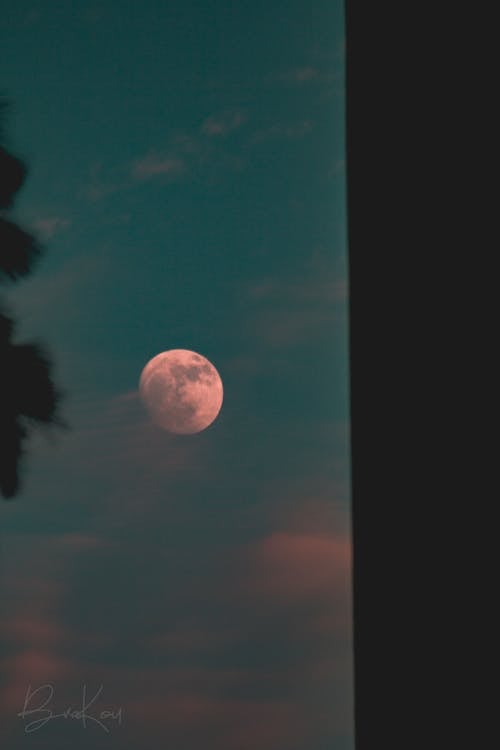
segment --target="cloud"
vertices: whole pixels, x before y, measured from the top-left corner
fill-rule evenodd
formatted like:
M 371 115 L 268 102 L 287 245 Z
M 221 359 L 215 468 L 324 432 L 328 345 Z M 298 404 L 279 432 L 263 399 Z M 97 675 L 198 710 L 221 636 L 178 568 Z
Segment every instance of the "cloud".
M 292 123 L 284 123 L 276 124 L 255 131 L 249 142 L 253 144 L 258 143 L 275 138 L 281 138 L 289 140 L 300 138 L 310 133 L 314 127 L 314 123 L 310 120 L 306 119 Z
M 152 424 L 135 389 L 110 396 L 98 396 L 88 390 L 84 379 L 81 389 L 70 372 L 85 365 L 73 361 L 64 382 L 72 383 L 70 397 L 65 405 L 65 415 L 71 427 L 55 450 L 45 451 L 42 467 L 47 496 L 29 511 L 32 521 L 43 523 L 45 517 L 60 518 L 61 527 L 73 533 L 64 543 L 79 548 L 82 554 L 101 556 L 103 539 L 107 541 L 123 531 L 136 532 L 138 519 L 144 534 L 154 533 L 158 516 L 162 518 L 172 512 L 175 523 L 168 519 L 168 526 L 184 529 L 202 522 L 192 517 L 195 512 L 189 498 L 180 499 L 176 489 L 181 482 L 195 495 L 203 485 L 210 460 L 210 442 L 205 436 L 183 441 Z M 104 371 L 117 367 L 117 360 L 103 354 L 96 360 L 99 370 Z M 67 493 L 57 489 L 67 476 L 72 478 Z M 27 486 L 27 490 L 36 490 L 37 471 Z M 43 447 L 37 445 L 36 455 L 32 455 L 30 465 L 31 470 Z M 68 515 L 67 504 L 72 505 L 72 513 Z M 193 466 L 197 466 L 200 473 L 193 473 Z
M 297 68 L 290 72 L 290 79 L 299 84 L 309 81 L 313 80 L 319 76 L 319 71 L 315 68 L 311 66 L 306 66 Z
M 198 139 L 191 135 L 181 132 L 174 132 L 169 139 L 175 153 L 182 152 L 180 153 L 191 155 L 196 155 L 204 150 L 204 145 L 201 144 Z
M 332 178 L 339 175 L 345 175 L 346 165 L 346 159 L 336 159 L 331 165 L 327 173 L 329 178 Z
M 224 136 L 241 126 L 245 122 L 246 118 L 242 112 L 238 111 L 234 112 L 228 112 L 215 116 L 208 117 L 203 123 L 201 127 L 202 132 L 209 137 L 220 136 Z
M 353 726 L 353 701 L 352 678 L 353 670 L 351 592 L 351 544 L 349 533 L 318 533 L 294 531 L 279 527 L 247 545 L 245 549 L 237 549 L 231 563 L 232 575 L 226 579 L 226 595 L 245 620 L 246 639 L 250 650 L 249 659 L 254 666 L 253 684 L 266 694 L 266 682 L 271 689 L 269 699 L 280 698 L 296 708 L 296 716 L 302 725 L 297 747 L 311 747 L 330 738 L 332 747 L 348 738 Z M 219 597 L 217 604 L 223 606 Z
M 102 162 L 96 161 L 90 165 L 87 184 L 81 188 L 80 195 L 91 202 L 95 202 L 121 191 L 133 189 L 138 183 L 161 177 L 175 179 L 190 173 L 196 177 L 202 176 L 211 180 L 220 178 L 220 173 L 228 170 L 232 172 L 241 170 L 245 163 L 240 154 L 226 153 L 221 146 L 221 138 L 240 127 L 246 120 L 246 116 L 240 111 L 229 110 L 220 114 L 206 118 L 196 133 L 173 131 L 167 135 L 165 142 L 147 153 L 140 155 L 130 163 L 115 167 L 105 176 Z
M 90 256 L 85 255 L 73 257 L 67 260 L 58 268 L 52 272 L 42 271 L 29 277 L 15 291 L 6 293 L 7 300 L 11 300 L 23 323 L 42 325 L 46 328 L 47 323 L 56 323 L 55 330 L 60 329 L 61 312 L 64 308 L 64 318 L 66 323 L 73 314 L 77 314 L 78 310 L 75 300 L 79 292 L 89 288 L 94 279 L 109 271 L 109 261 L 103 256 Z
M 45 218 L 37 219 L 33 224 L 35 230 L 40 233 L 43 239 L 49 239 L 67 228 L 71 225 L 71 221 L 62 217 L 53 216 Z
M 294 279 L 281 281 L 272 276 L 249 286 L 248 292 L 250 297 L 256 300 L 288 305 L 307 303 L 312 303 L 319 300 L 324 303 L 332 302 L 341 303 L 346 302 L 346 283 L 344 279 L 324 278 L 319 278 Z
M 342 71 L 337 68 L 334 70 L 330 64 L 328 68 L 311 64 L 304 64 L 304 65 L 292 67 L 287 70 L 271 74 L 268 78 L 268 83 L 278 83 L 290 87 L 305 87 L 314 84 L 318 86 L 326 85 L 329 86 L 335 81 L 340 81 L 342 77 Z M 344 57 L 341 49 L 336 56 Z
M 277 278 L 275 275 L 253 280 L 246 286 L 245 295 L 247 302 L 249 335 L 257 336 L 262 344 L 281 347 L 296 346 L 302 343 L 314 340 L 333 330 L 334 326 L 345 325 L 347 313 L 347 282 L 344 270 L 340 268 L 339 262 L 322 250 L 311 255 L 300 275 Z
M 186 172 L 187 166 L 185 158 L 175 152 L 161 153 L 163 152 L 152 151 L 136 159 L 130 164 L 116 168 L 107 176 L 103 176 L 103 165 L 99 162 L 94 163 L 89 170 L 89 183 L 80 190 L 80 196 L 94 203 L 117 193 L 133 189 L 139 181 L 143 182 L 161 176 L 178 177 Z M 124 213 L 108 221 L 108 223 L 127 223 L 130 219 L 130 214 Z M 177 151 L 181 153 L 186 152 L 188 148 L 187 144 L 177 143 Z
M 350 487 L 348 466 L 340 466 L 334 469 L 332 459 L 332 466 L 329 473 L 321 474 L 317 471 L 311 474 L 307 474 L 293 481 L 281 479 L 270 483 L 266 493 L 268 497 L 273 498 L 272 502 L 268 502 L 269 512 L 273 527 L 292 534 L 320 536 L 326 534 L 334 538 L 348 539 L 350 535 Z M 344 424 L 329 424 L 322 439 L 329 442 L 332 454 L 345 456 L 348 445 L 348 429 Z
M 202 744 L 206 747 L 216 747 L 222 750 L 253 750 L 257 747 L 261 750 L 295 750 L 300 747 L 304 732 L 300 712 L 292 702 L 282 701 L 262 701 L 203 694 L 190 692 L 168 696 L 167 700 L 158 699 L 154 700 L 136 699 L 129 708 L 135 731 L 139 727 L 144 728 L 153 737 L 161 737 L 163 744 L 176 744 L 181 742 L 184 747 L 194 747 Z
M 104 182 L 94 181 L 92 184 L 84 189 L 81 194 L 92 202 L 96 202 L 107 196 L 114 194 L 128 188 L 131 184 L 128 182 L 110 182 L 106 183 Z
M 185 164 L 183 160 L 175 156 L 161 156 L 157 154 L 150 154 L 136 161 L 132 168 L 132 172 L 133 176 L 139 179 L 147 179 L 161 175 L 178 176 L 185 171 Z
M 278 530 L 256 544 L 251 553 L 252 575 L 251 587 L 256 595 L 261 596 L 273 606 L 278 602 L 300 602 L 309 598 L 330 598 L 336 590 L 347 588 L 350 580 L 350 543 L 348 538 L 338 538 L 332 535 L 295 533 Z
M 280 83 L 289 86 L 301 86 L 312 83 L 310 82 L 321 80 L 322 76 L 321 72 L 315 65 L 306 64 L 305 65 L 292 67 L 287 70 L 271 74 L 267 80 L 271 83 Z
M 15 566 L 15 575 L 2 579 L 2 602 L 4 614 L 0 623 L 0 642 L 6 653 L 0 660 L 0 712 L 6 716 L 21 710 L 28 685 L 39 680 L 45 682 L 62 678 L 67 672 L 67 662 L 59 650 L 65 639 L 65 629 L 57 619 L 57 611 L 67 588 L 68 556 L 72 552 L 62 546 L 60 535 L 39 533 L 34 535 L 12 534 L 6 537 L 8 554 L 1 560 L 4 567 L 7 560 Z
M 131 413 L 137 398 L 132 391 L 111 400 L 105 421 L 110 429 L 98 445 L 94 434 L 94 457 L 108 445 L 106 459 L 121 455 L 124 475 L 111 513 L 98 515 L 94 530 L 42 536 L 27 547 L 21 538 L 9 537 L 8 557 L 18 569 L 16 576 L 2 583 L 2 594 L 8 613 L 0 628 L 0 640 L 7 644 L 9 656 L 0 665 L 6 726 L 19 727 L 15 714 L 21 708 L 27 685 L 55 684 L 54 707 L 62 711 L 85 682 L 94 689 L 103 684 L 102 708 L 123 706 L 125 735 L 116 728 L 105 738 L 122 750 L 130 750 L 140 743 L 214 747 L 222 749 L 307 750 L 321 742 L 347 748 L 352 719 L 350 682 L 349 623 L 350 544 L 347 536 L 331 520 L 326 504 L 332 487 L 306 483 L 292 493 L 291 484 L 269 486 L 269 497 L 257 515 L 268 515 L 273 527 L 268 532 L 258 533 L 243 548 L 233 531 L 225 541 L 198 536 L 195 524 L 188 524 L 188 535 L 181 533 L 181 508 L 163 485 L 160 504 L 153 511 L 140 493 L 141 482 L 130 488 L 130 481 L 156 440 L 152 432 L 144 444 L 130 444 Z M 186 486 L 195 465 L 207 484 L 203 467 L 212 457 L 199 454 L 178 471 L 172 482 Z M 315 523 L 307 523 L 314 502 L 304 498 L 308 488 L 317 494 Z M 112 435 L 122 435 L 130 453 L 112 448 Z M 147 471 L 169 457 L 164 443 Z M 132 515 L 120 518 L 120 506 L 136 506 Z M 32 551 L 26 558 L 15 558 L 27 549 Z M 107 492 L 97 502 L 107 505 Z
M 149 424 L 132 383 L 129 390 L 100 399 L 85 389 L 78 396 L 74 428 L 61 450 L 65 481 L 55 478 L 50 463 L 43 469 L 49 476 L 48 498 L 39 495 L 35 470 L 33 502 L 25 506 L 21 521 L 35 529 L 47 524 L 72 524 L 65 534 L 55 535 L 23 562 L 9 551 L 10 564 L 17 569 L 6 599 L 0 591 L 10 614 L 1 635 L 15 661 L 2 660 L 0 670 L 9 700 L 7 718 L 20 732 L 16 715 L 28 677 L 39 683 L 55 681 L 58 709 L 84 683 L 104 686 L 103 707 L 124 705 L 124 727 L 102 737 L 112 750 L 128 750 L 140 746 L 216 747 L 222 750 L 308 750 L 312 747 L 352 748 L 352 722 L 350 632 L 350 550 L 345 504 L 346 488 L 332 481 L 329 468 L 314 476 L 310 465 L 287 456 L 286 477 L 279 467 L 279 418 L 257 422 L 240 402 L 234 430 L 181 442 Z M 342 277 L 328 257 L 312 257 L 302 274 L 256 277 L 244 290 L 242 301 L 249 312 L 249 329 L 259 320 L 258 337 L 265 333 L 266 321 L 276 327 L 264 344 L 268 347 L 291 309 L 293 325 L 312 308 L 311 330 L 331 306 L 332 293 L 343 306 Z M 56 750 L 81 739 L 78 728 L 60 726 L 60 745 L 50 744 Z M 109 357 L 93 361 L 100 371 L 118 371 L 122 365 Z M 59 584 L 52 598 L 31 596 L 44 586 Z M 318 440 L 325 446 L 335 432 L 331 423 Z M 239 397 L 228 381 L 228 412 Z M 302 424 L 294 425 L 294 443 L 301 439 Z M 245 455 L 249 438 L 260 446 Z M 25 541 L 17 545 L 19 555 L 31 545 Z M 294 346 L 295 338 L 287 332 L 284 340 Z M 63 502 L 70 510 L 58 513 Z

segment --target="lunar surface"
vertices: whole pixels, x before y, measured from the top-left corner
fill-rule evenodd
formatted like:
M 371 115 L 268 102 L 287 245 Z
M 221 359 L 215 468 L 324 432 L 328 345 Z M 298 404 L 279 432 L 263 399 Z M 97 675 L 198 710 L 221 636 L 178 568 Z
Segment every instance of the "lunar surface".
M 203 356 L 192 351 L 181 349 L 175 349 L 159 353 L 147 363 L 140 376 L 139 387 L 140 396 L 153 421 L 169 432 L 179 434 L 192 434 L 204 430 L 215 420 L 221 408 L 223 399 L 223 387 L 221 379 L 215 367 Z

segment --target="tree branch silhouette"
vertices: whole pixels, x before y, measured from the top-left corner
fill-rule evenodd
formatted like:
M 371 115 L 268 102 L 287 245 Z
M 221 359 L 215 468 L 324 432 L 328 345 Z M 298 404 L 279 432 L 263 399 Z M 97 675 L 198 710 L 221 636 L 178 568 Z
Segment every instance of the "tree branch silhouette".
M 19 343 L 14 340 L 15 322 L 0 306 L 0 492 L 5 499 L 13 499 L 21 489 L 20 470 L 27 443 L 33 431 L 41 426 L 68 427 L 59 414 L 62 393 L 52 381 L 50 358 L 39 343 Z M 6 217 L 4 213 L 12 208 L 17 194 L 27 178 L 27 168 L 23 161 L 9 152 L 5 144 L 4 123 L 7 102 L 3 99 L 0 103 L 0 282 L 14 283 L 30 274 L 43 251 L 34 236 Z

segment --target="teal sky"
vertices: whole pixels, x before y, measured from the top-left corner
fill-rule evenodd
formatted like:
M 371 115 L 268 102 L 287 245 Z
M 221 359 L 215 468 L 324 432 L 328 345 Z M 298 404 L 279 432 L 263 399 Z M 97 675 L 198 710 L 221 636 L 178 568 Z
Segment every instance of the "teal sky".
M 348 428 L 347 265 L 344 106 L 344 19 L 342 2 L 140 2 L 18 2 L 5 11 L 0 38 L 3 74 L 0 86 L 13 103 L 7 128 L 11 150 L 26 159 L 30 172 L 12 215 L 44 241 L 46 253 L 31 277 L 2 292 L 18 322 L 19 339 L 43 341 L 53 358 L 55 379 L 66 392 L 63 412 L 72 429 L 51 441 L 37 435 L 26 456 L 22 495 L 0 508 L 0 597 L 4 606 L 0 628 L 0 709 L 9 748 L 143 747 L 285 750 L 353 749 Z M 206 431 L 192 436 L 172 436 L 151 424 L 136 394 L 141 369 L 156 353 L 175 348 L 193 349 L 212 361 L 223 379 L 225 397 L 220 416 Z M 123 722 L 108 721 L 109 730 L 57 718 L 29 735 L 20 712 L 28 685 L 54 685 L 53 712 L 79 701 L 84 683 L 94 692 L 103 684 L 99 708 L 123 707 Z

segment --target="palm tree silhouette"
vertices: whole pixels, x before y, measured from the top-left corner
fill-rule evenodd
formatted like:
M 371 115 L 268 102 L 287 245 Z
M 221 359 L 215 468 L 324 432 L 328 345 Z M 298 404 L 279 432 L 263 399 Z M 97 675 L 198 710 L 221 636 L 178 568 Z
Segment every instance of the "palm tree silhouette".
M 16 324 L 4 308 L 0 310 L 0 491 L 5 499 L 12 499 L 20 490 L 20 467 L 26 444 L 33 430 L 40 426 L 66 426 L 59 416 L 59 407 L 62 394 L 52 381 L 50 360 L 43 348 L 37 343 L 17 343 L 13 339 Z M 0 100 L 0 282 L 15 282 L 29 274 L 42 251 L 35 238 L 5 216 L 5 212 L 12 208 L 15 196 L 24 183 L 27 175 L 27 169 L 23 161 L 9 152 L 5 146 L 3 123 L 7 102 Z

